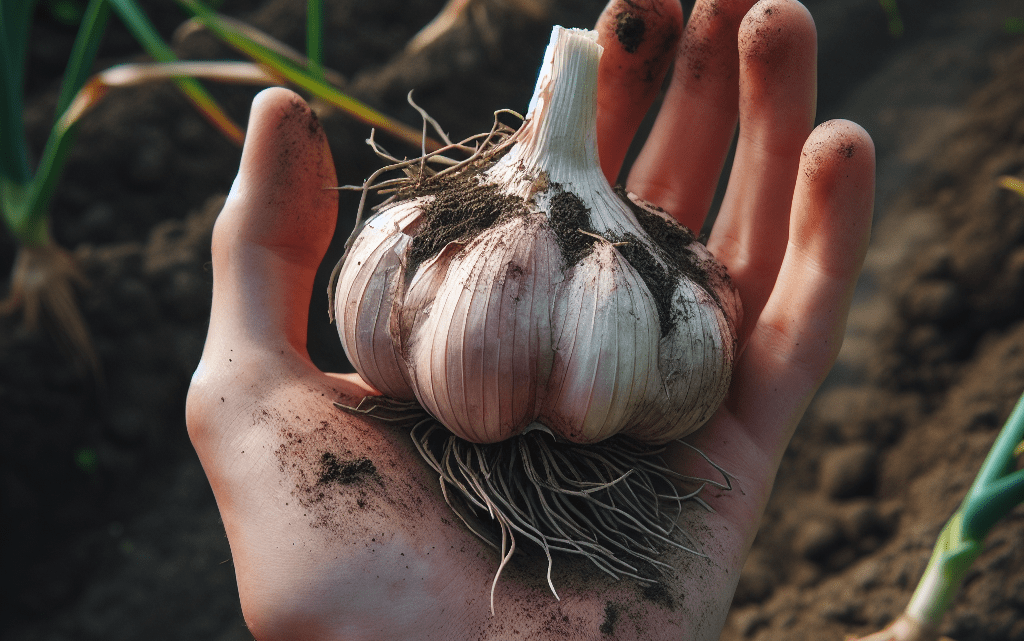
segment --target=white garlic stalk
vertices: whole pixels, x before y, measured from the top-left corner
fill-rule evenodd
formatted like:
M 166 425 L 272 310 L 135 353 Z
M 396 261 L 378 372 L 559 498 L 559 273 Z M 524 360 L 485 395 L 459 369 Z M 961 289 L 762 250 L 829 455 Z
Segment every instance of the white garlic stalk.
M 662 211 L 612 190 L 601 173 L 596 144 L 596 81 L 601 50 L 595 32 L 555 27 L 526 120 L 513 143 L 453 171 L 414 179 L 360 230 L 340 266 L 333 306 L 345 351 L 360 375 L 389 398 L 416 401 L 454 434 L 478 444 L 503 441 L 538 423 L 573 443 L 595 443 L 620 432 L 650 443 L 664 443 L 694 431 L 710 417 L 727 393 L 735 352 L 741 305 L 723 266 L 686 230 Z

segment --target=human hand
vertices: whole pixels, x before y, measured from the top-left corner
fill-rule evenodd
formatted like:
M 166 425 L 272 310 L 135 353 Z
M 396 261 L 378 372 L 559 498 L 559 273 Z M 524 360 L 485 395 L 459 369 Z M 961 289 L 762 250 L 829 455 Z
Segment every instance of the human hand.
M 643 114 L 660 87 L 659 74 L 675 59 L 675 74 L 654 130 L 630 175 L 626 188 L 661 206 L 695 230 L 702 225 L 737 118 L 742 126 L 729 189 L 708 245 L 727 266 L 744 302 L 742 345 L 729 395 L 713 420 L 687 440 L 734 475 L 733 490 L 705 496 L 715 512 L 687 508 L 681 519 L 709 556 L 670 553 L 666 559 L 678 570 L 655 592 L 626 580 L 613 582 L 582 562 L 555 566 L 560 602 L 546 588 L 544 559 L 516 558 L 497 585 L 493 618 L 488 598 L 499 555 L 464 529 L 445 503 L 436 479 L 403 432 L 334 409 L 332 400 L 352 404 L 374 391 L 357 377 L 321 373 L 310 361 L 305 348 L 307 312 L 313 278 L 332 235 L 336 217 L 335 172 L 322 130 L 303 101 L 287 90 L 269 89 L 255 100 L 239 174 L 213 232 L 214 292 L 209 336 L 187 400 L 187 420 L 191 437 L 214 490 L 232 549 L 243 613 L 257 639 L 717 638 L 787 442 L 839 349 L 854 282 L 866 249 L 873 195 L 873 150 L 868 136 L 852 123 L 828 122 L 813 132 L 815 37 L 810 16 L 793 0 L 747 1 L 698 2 L 680 43 L 682 13 L 673 0 L 645 8 L 629 5 L 646 20 L 646 37 L 634 55 L 626 53 L 614 34 L 615 19 L 627 5 L 613 1 L 598 24 L 605 51 L 600 80 L 599 142 L 605 175 L 615 175 Z M 692 460 L 683 446 L 669 452 L 672 466 L 689 470 Z

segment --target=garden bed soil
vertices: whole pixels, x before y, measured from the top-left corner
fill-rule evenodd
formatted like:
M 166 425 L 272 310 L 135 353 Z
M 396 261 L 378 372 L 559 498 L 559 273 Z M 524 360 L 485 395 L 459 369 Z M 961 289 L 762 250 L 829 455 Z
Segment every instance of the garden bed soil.
M 879 156 L 878 221 L 840 361 L 802 423 L 785 459 L 724 633 L 723 639 L 837 639 L 879 628 L 903 610 L 941 527 L 960 501 L 1024 384 L 1024 198 L 997 186 L 998 175 L 1024 176 L 1024 39 L 1002 28 L 1015 3 L 900 2 L 907 33 L 893 39 L 876 1 L 823 0 L 808 3 L 821 31 L 820 117 L 851 116 L 874 134 Z M 0 404 L 3 408 L 3 615 L 6 639 L 251 640 L 242 620 L 227 541 L 210 490 L 184 430 L 184 397 L 206 334 L 212 281 L 209 250 L 212 225 L 236 170 L 240 151 L 214 133 L 168 85 L 115 91 L 85 119 L 52 208 L 54 237 L 75 257 L 87 280 L 78 297 L 103 368 L 100 378 L 77 366 L 50 333 L 27 331 L 16 318 L 0 318 Z M 443 3 L 329 1 L 325 60 L 346 77 L 348 91 L 408 123 L 419 122 L 404 96 L 414 87 L 417 100 L 458 138 L 489 129 L 495 108 L 525 108 L 551 23 L 590 26 L 601 8 L 597 2 L 548 2 L 544 18 L 514 11 L 512 2 L 489 2 L 486 21 L 461 26 L 438 45 L 411 56 L 401 48 Z M 942 629 L 958 641 L 1024 641 L 1024 512 L 1019 508 L 995 528 Z M 45 140 L 73 32 L 42 13 L 33 38 L 27 119 L 36 153 Z M 332 145 L 340 183 L 360 183 L 379 163 L 363 143 L 367 128 L 325 108 L 319 111 Z M 301 48 L 304 3 L 298 0 L 225 0 L 222 8 Z M 348 368 L 321 295 L 311 303 L 310 352 L 318 366 L 335 371 Z M 339 227 L 315 291 L 322 292 L 352 221 L 357 197 L 342 194 Z M 112 26 L 97 67 L 140 58 L 123 28 Z M 243 123 L 255 89 L 212 87 L 234 118 Z M 228 55 L 213 39 L 198 33 L 177 45 L 180 54 L 201 59 Z M 147 2 L 159 30 L 168 36 L 183 17 L 171 3 Z M 373 475 L 365 463 L 325 460 L 324 475 Z M 11 237 L 0 235 L 0 264 L 5 275 L 15 260 Z M 412 153 L 381 137 L 398 154 Z

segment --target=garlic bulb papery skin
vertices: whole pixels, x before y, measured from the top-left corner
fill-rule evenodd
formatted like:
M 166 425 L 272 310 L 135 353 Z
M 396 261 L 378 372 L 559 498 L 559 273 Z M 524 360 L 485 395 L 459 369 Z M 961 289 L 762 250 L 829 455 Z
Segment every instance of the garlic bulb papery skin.
M 343 345 L 358 373 L 388 397 L 415 401 L 456 435 L 476 443 L 502 442 L 535 423 L 574 443 L 594 443 L 622 433 L 653 444 L 682 437 L 705 423 L 727 394 L 741 313 L 739 298 L 723 267 L 687 230 L 662 211 L 610 188 L 601 172 L 596 143 L 596 80 L 601 51 L 595 32 L 555 27 L 525 122 L 512 145 L 455 173 L 411 179 L 407 198 L 388 203 L 359 231 L 340 268 L 333 304 Z

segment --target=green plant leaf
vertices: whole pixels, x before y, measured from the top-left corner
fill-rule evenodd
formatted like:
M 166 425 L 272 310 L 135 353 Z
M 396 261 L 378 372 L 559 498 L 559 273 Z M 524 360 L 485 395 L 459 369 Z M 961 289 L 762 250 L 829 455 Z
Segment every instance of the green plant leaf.
M 91 0 L 82 16 L 79 29 L 63 79 L 56 109 L 56 114 L 63 114 L 75 95 L 84 84 L 89 75 L 102 39 L 109 14 L 109 4 L 104 0 Z
M 1024 501 L 1024 470 L 1014 470 L 1014 456 L 1024 437 L 1024 395 L 1022 395 L 996 439 L 961 505 L 945 525 L 936 543 L 927 567 L 905 611 L 912 619 L 938 626 L 943 614 L 955 597 L 971 565 L 984 549 L 984 540 L 991 528 L 1011 510 Z
M 1024 470 L 1014 470 L 1016 448 L 1024 439 L 1024 396 L 1023 394 L 998 435 L 960 509 L 965 513 L 965 534 L 980 541 L 988 534 L 989 530 L 1013 508 L 1024 501 Z
M 9 225 L 21 243 L 30 246 L 39 246 L 50 242 L 45 218 L 48 205 L 60 176 L 74 140 L 74 128 L 60 126 L 59 121 L 51 130 L 38 165 L 22 201 L 17 208 L 5 212 Z M 62 114 L 84 82 L 90 70 L 103 35 L 109 10 L 105 0 L 91 0 L 83 17 L 62 82 L 61 93 L 58 99 L 57 113 Z
M 323 31 L 323 0 L 307 0 L 307 31 L 306 38 L 308 65 L 308 71 L 319 80 L 324 80 L 322 43 Z
M 28 158 L 28 146 L 22 118 L 24 94 L 23 80 L 32 11 L 35 4 L 34 0 L 0 0 L 0 173 L 13 183 L 24 184 L 30 180 L 32 174 Z M 6 205 L 3 214 L 7 215 Z
M 384 115 L 341 91 L 332 85 L 311 75 L 305 66 L 299 66 L 280 53 L 255 41 L 235 28 L 230 21 L 225 20 L 198 0 L 178 0 L 178 2 L 190 10 L 203 25 L 225 42 L 253 60 L 267 66 L 290 83 L 339 108 L 358 120 L 377 128 L 416 147 L 420 147 L 423 140 L 423 132 Z M 427 140 L 427 149 L 431 151 L 440 146 L 435 141 Z
M 134 0 L 106 0 L 113 5 L 119 16 L 147 52 L 158 62 L 170 62 L 177 61 L 176 55 L 160 36 L 147 17 Z M 178 78 L 174 80 L 179 88 L 186 96 L 207 119 L 215 127 L 231 140 L 240 145 L 244 139 L 244 132 L 233 122 L 199 82 L 190 78 Z

